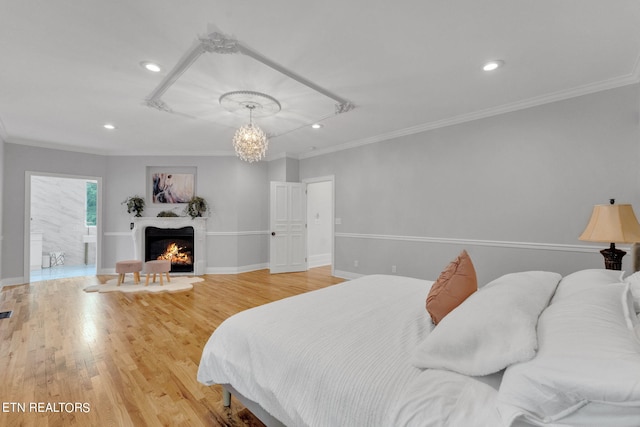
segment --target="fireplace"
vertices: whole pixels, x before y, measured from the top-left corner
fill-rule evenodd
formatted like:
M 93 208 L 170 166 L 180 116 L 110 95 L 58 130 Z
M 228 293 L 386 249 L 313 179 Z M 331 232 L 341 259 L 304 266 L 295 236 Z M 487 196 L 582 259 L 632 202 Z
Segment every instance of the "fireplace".
M 150 227 L 145 227 L 145 237 L 144 241 L 145 261 L 156 260 L 162 259 L 171 261 L 171 272 L 194 272 L 194 228 L 189 226 L 175 229 L 171 228 Z
M 157 240 L 170 239 L 188 240 L 191 245 L 191 252 L 192 264 L 188 271 L 183 266 L 172 265 L 172 273 L 181 274 L 189 274 L 202 275 L 206 273 L 207 264 L 206 249 L 206 218 L 199 218 L 192 219 L 188 217 L 138 217 L 133 218 L 134 226 L 132 230 L 133 244 L 133 249 L 136 259 L 148 261 L 153 255 L 147 255 L 147 234 L 146 230 L 155 228 L 163 230 L 164 237 L 160 236 L 152 237 Z M 177 234 L 182 234 L 185 228 L 190 230 L 190 234 L 187 238 L 181 237 Z M 166 249 L 166 242 L 162 244 L 163 248 L 163 253 Z M 176 243 L 178 247 L 186 246 L 182 243 Z M 154 234 L 157 229 L 150 233 Z M 156 254 L 154 258 L 160 255 Z

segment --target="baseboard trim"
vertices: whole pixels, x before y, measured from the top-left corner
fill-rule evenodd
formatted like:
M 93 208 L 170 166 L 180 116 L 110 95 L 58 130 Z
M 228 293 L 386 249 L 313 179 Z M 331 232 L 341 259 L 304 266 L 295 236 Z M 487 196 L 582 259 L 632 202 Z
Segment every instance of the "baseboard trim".
M 209 267 L 205 270 L 205 274 L 237 274 L 266 269 L 268 268 L 268 263 L 263 263 L 259 264 L 248 265 L 235 267 Z
M 13 278 L 7 278 L 0 280 L 0 289 L 1 289 L 6 286 L 10 286 L 19 285 L 27 283 L 24 277 L 17 277 Z
M 333 254 L 329 253 L 324 254 L 312 255 L 308 257 L 308 268 L 314 268 L 329 265 L 331 265 L 332 261 L 332 255 Z
M 364 276 L 366 275 L 362 274 L 351 272 L 340 270 L 334 270 L 333 275 L 334 277 L 343 278 L 341 279 L 351 280 L 359 278 Z

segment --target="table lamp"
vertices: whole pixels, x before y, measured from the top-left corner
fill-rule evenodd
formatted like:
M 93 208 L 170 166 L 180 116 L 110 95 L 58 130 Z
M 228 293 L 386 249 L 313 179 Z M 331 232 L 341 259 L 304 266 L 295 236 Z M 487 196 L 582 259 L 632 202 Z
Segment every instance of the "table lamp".
M 615 199 L 610 199 L 610 205 L 598 205 L 594 206 L 592 214 L 588 224 L 579 239 L 584 241 L 599 242 L 606 242 L 610 243 L 610 247 L 599 252 L 603 255 L 606 269 L 621 270 L 622 259 L 626 252 L 615 247 L 615 243 L 629 243 L 640 242 L 640 225 L 637 220 L 631 205 L 629 204 L 615 204 Z

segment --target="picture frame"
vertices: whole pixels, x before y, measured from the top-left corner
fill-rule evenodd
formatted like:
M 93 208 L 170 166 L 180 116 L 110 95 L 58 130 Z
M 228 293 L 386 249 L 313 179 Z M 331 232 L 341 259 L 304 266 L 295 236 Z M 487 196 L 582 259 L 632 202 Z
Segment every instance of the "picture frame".
M 157 206 L 185 204 L 196 194 L 196 183 L 197 171 L 195 167 L 167 167 L 156 166 L 152 167 L 147 167 L 147 200 L 149 200 L 151 205 Z

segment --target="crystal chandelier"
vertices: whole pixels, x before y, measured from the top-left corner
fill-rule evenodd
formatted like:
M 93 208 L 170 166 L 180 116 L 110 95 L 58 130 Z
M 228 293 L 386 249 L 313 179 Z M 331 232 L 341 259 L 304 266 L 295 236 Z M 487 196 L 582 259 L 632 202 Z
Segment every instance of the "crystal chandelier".
M 252 123 L 252 114 L 253 110 L 257 106 L 250 104 L 244 106 L 249 109 L 250 117 L 250 124 L 240 127 L 235 133 L 233 140 L 233 145 L 236 153 L 239 158 L 250 163 L 260 160 L 265 157 L 268 146 L 268 139 L 266 134 L 257 126 Z

